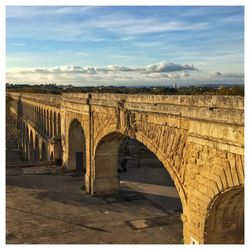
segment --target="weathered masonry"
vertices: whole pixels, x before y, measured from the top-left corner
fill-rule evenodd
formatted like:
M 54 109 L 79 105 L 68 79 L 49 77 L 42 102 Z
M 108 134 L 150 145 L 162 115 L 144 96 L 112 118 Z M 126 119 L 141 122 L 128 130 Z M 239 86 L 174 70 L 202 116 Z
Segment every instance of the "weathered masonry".
M 47 160 L 52 160 L 64 168 L 71 169 L 79 168 L 86 169 L 85 180 L 86 191 L 94 195 L 116 192 L 120 189 L 117 171 L 117 158 L 119 146 L 125 137 L 133 138 L 142 143 L 157 156 L 171 176 L 179 193 L 183 209 L 183 234 L 185 243 L 244 243 L 244 101 L 243 97 L 217 96 L 167 96 L 100 94 L 66 93 L 61 95 L 53 95 L 8 93 L 12 101 L 12 111 L 16 113 L 19 123 L 20 131 L 20 141 L 25 158 L 30 161 Z

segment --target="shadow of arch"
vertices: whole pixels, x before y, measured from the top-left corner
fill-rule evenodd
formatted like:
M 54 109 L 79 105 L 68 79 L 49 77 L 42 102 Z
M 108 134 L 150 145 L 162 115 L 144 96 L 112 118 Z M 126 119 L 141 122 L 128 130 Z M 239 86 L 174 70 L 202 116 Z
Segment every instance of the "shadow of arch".
M 30 151 L 29 142 L 29 130 L 27 125 L 25 125 L 26 127 L 25 132 L 26 130 L 25 135 L 25 156 L 26 160 L 28 160 L 29 162 L 30 158 L 30 154 L 29 149 Z
M 43 143 L 42 141 L 41 154 L 41 160 L 43 161 L 47 161 L 47 151 L 45 145 L 44 141 Z
M 107 134 L 102 137 L 97 138 L 96 145 L 94 150 L 95 160 L 95 178 L 106 178 L 106 176 L 111 176 L 110 181 L 114 183 L 114 186 L 118 185 L 115 180 L 117 179 L 117 173 L 116 169 L 118 158 L 118 153 L 119 147 L 124 139 L 125 138 L 130 136 L 124 135 L 119 132 L 120 131 L 115 131 L 108 129 L 106 129 Z M 157 148 L 152 142 L 141 133 L 137 131 L 135 139 L 141 143 L 157 157 L 163 164 L 163 166 L 169 174 L 173 181 L 177 190 L 182 204 L 183 210 L 186 206 L 187 201 L 185 192 L 180 180 L 177 174 L 170 164 L 168 160 L 163 153 L 159 150 Z M 112 190 L 115 192 L 117 191 L 118 187 L 117 187 Z M 104 165 L 104 162 L 108 162 L 107 166 Z M 102 169 L 101 174 L 97 169 Z M 110 152 L 107 155 L 107 150 Z
M 31 129 L 30 132 L 30 143 L 29 141 L 30 149 L 30 161 L 34 161 L 34 146 L 33 133 Z
M 244 186 L 237 186 L 239 187 L 232 188 L 224 192 L 217 195 L 210 203 L 208 209 L 208 215 L 205 223 L 204 242 L 207 244 L 244 244 Z
M 50 155 L 50 160 L 53 161 L 54 159 L 54 155 L 53 150 Z
M 21 144 L 24 151 L 25 153 L 25 128 L 26 130 L 25 124 L 23 120 L 21 120 Z
M 68 168 L 74 170 L 82 171 L 86 172 L 86 141 L 84 131 L 80 122 L 76 119 L 75 119 L 73 120 L 72 120 L 69 126 L 69 139 L 68 143 L 69 151 L 69 155 Z
M 35 144 L 34 159 L 35 161 L 39 161 L 39 151 L 40 153 L 39 144 L 38 137 L 36 134 L 35 139 Z

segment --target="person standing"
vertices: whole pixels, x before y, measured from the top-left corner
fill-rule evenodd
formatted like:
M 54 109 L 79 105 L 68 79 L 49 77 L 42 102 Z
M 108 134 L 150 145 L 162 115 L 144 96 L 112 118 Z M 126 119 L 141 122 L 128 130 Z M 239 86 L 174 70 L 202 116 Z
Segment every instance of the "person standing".
M 122 171 L 123 172 L 127 172 L 127 160 L 128 159 L 124 158 L 121 163 Z

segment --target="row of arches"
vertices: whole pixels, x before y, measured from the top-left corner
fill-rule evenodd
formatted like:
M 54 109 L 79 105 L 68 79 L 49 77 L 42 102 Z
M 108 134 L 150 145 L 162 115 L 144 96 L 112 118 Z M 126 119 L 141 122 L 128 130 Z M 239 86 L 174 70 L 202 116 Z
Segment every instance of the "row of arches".
M 30 161 L 43 161 L 52 160 L 54 159 L 49 159 L 48 154 L 48 150 L 46 146 L 46 144 L 43 140 L 39 140 L 38 134 L 32 131 L 34 130 L 30 129 L 24 121 L 22 121 L 21 124 L 20 128 L 21 136 L 21 146 L 23 150 L 25 160 Z
M 61 137 L 61 119 L 60 112 L 51 109 L 38 106 L 27 103 L 23 103 L 19 100 L 18 109 L 19 115 L 23 116 L 25 119 L 30 121 L 36 128 L 38 130 L 45 135 L 51 138 L 55 136 Z

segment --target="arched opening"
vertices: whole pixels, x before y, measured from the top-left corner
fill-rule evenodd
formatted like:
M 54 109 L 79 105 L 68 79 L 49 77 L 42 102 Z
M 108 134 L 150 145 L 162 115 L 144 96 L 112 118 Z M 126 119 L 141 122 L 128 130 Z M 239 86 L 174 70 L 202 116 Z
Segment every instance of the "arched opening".
M 168 243 L 180 243 L 183 236 L 183 226 L 181 218 L 182 208 L 182 204 L 177 190 L 170 174 L 158 157 L 141 142 L 118 133 L 111 133 L 101 139 L 97 145 L 95 152 L 95 160 L 94 179 L 92 182 L 91 190 L 92 194 L 103 195 L 112 201 L 113 200 L 129 201 L 132 207 L 137 207 L 139 203 L 141 208 L 136 211 L 138 218 L 143 218 L 142 220 L 134 221 L 128 221 L 135 229 L 155 227 L 153 226 L 166 227 L 170 232 L 172 239 Z
M 205 244 L 244 244 L 244 187 L 234 188 L 236 189 L 229 190 L 217 196 L 210 205 L 206 221 L 205 228 Z
M 83 129 L 80 122 L 77 120 L 73 120 L 70 125 L 69 128 L 69 158 L 68 165 L 69 169 L 84 172 L 86 171 L 86 158 L 85 137 Z
M 35 161 L 39 161 L 39 150 L 40 152 L 39 148 L 39 144 L 38 137 L 36 134 L 35 139 L 35 144 L 34 159 Z
M 42 161 L 47 161 L 47 153 L 46 149 L 45 144 L 46 143 L 42 142 L 42 145 L 41 158 Z
M 30 150 L 30 161 L 34 161 L 34 143 L 32 129 L 30 132 L 30 144 L 29 142 Z

